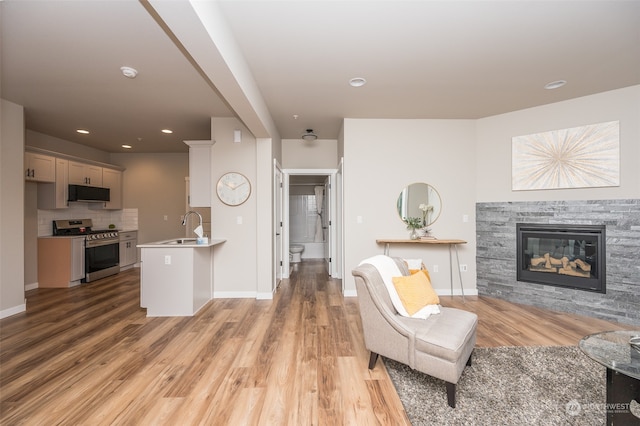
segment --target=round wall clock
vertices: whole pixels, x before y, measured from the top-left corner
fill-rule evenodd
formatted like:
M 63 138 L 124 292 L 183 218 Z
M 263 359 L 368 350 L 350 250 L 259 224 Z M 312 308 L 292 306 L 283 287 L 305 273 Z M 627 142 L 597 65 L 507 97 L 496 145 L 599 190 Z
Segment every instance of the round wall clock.
M 219 198 L 223 203 L 232 206 L 237 206 L 245 202 L 249 198 L 251 191 L 251 186 L 249 181 L 243 174 L 235 172 L 230 172 L 221 176 L 217 183 L 216 191 Z

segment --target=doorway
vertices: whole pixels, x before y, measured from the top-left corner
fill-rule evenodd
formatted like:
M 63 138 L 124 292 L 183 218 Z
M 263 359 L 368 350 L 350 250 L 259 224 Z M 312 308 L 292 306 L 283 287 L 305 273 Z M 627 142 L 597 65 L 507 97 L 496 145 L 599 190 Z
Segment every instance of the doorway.
M 290 169 L 283 171 L 284 175 L 283 212 L 283 237 L 284 259 L 283 276 L 288 278 L 291 270 L 295 264 L 288 255 L 290 244 L 301 245 L 305 247 L 300 256 L 302 261 L 314 259 L 324 259 L 326 271 L 331 278 L 342 278 L 339 267 L 341 263 L 336 258 L 338 242 L 337 228 L 341 215 L 337 214 L 336 191 L 336 179 L 337 169 Z

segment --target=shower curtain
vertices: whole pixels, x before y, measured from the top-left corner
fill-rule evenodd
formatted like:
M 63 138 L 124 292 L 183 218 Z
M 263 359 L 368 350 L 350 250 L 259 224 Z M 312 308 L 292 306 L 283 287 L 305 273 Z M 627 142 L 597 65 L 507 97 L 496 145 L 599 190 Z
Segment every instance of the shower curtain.
M 322 211 L 324 190 L 324 186 L 315 186 L 314 189 L 316 201 L 316 206 L 318 215 L 316 221 L 316 230 L 314 240 L 314 242 L 324 242 L 324 236 L 322 224 Z

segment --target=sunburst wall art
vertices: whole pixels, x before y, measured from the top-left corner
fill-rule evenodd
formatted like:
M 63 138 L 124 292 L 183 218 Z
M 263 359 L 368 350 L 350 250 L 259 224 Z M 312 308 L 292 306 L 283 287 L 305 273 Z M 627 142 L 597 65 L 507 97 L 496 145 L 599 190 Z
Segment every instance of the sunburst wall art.
M 619 186 L 619 121 L 609 122 L 516 137 L 512 137 L 512 190 L 528 190 Z

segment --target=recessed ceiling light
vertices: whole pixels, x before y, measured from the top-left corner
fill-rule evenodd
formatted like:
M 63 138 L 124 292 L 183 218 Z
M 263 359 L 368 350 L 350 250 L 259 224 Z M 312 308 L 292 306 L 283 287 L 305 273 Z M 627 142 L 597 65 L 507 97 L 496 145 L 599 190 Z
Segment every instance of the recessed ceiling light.
M 138 72 L 136 69 L 130 67 L 124 66 L 120 68 L 120 69 L 123 75 L 128 78 L 132 79 L 136 77 Z
M 353 87 L 360 87 L 366 84 L 366 79 L 359 77 L 357 77 L 350 80 L 349 79 L 349 84 Z
M 168 134 L 172 134 L 173 132 L 172 130 L 168 129 L 162 129 L 162 131 L 161 129 L 162 133 Z
M 559 88 L 563 86 L 567 83 L 565 80 L 558 80 L 546 84 L 544 87 L 546 89 L 550 90 Z
M 131 149 L 132 147 L 131 145 L 124 144 L 123 143 L 122 148 L 128 149 Z
M 82 129 L 77 129 L 76 132 L 82 134 L 89 134 L 90 132 L 88 130 Z

